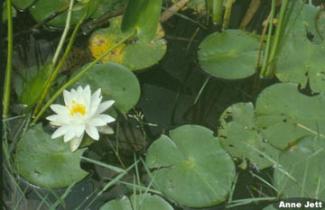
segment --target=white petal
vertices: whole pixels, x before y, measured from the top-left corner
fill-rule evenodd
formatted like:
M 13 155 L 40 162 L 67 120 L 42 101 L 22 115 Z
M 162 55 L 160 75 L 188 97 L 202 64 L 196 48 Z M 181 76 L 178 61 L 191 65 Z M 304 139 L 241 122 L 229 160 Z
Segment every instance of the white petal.
M 77 91 L 75 89 L 71 89 L 70 92 L 70 98 L 71 96 L 70 101 L 71 101 L 76 99 L 77 97 Z
M 85 129 L 85 125 L 76 125 L 75 127 L 74 125 L 75 135 L 75 136 L 79 137 L 84 135 Z
M 67 126 L 64 126 L 60 127 L 57 129 L 56 130 L 52 135 L 51 138 L 53 139 L 57 138 L 66 134 L 68 130 L 69 130 Z
M 101 102 L 102 98 L 101 93 L 101 89 L 98 89 L 91 97 L 91 106 L 89 107 L 90 109 L 90 115 L 92 115 L 96 113 L 98 109 L 98 107 Z
M 82 86 L 78 86 L 77 91 L 78 94 L 82 94 L 83 90 Z
M 86 129 L 87 134 L 92 138 L 95 140 L 99 140 L 99 134 L 97 128 L 93 126 L 87 126 Z
M 87 109 L 89 109 L 91 101 L 91 90 L 89 85 L 87 85 L 84 90 L 84 91 L 83 95 L 85 104 Z
M 70 92 L 66 90 L 64 90 L 63 94 L 65 105 L 70 106 L 72 97 Z
M 77 150 L 81 143 L 83 138 L 83 134 L 82 136 L 74 138 L 70 141 L 70 150 L 73 152 Z
M 63 115 L 51 115 L 46 118 L 46 119 L 50 121 L 52 123 L 50 124 L 57 125 L 64 125 L 69 124 L 70 120 L 69 122 L 69 117 L 67 117 Z
M 115 102 L 114 100 L 110 100 L 106 101 L 100 104 L 98 108 L 97 113 L 99 114 L 105 111 L 112 106 Z
M 103 126 L 107 124 L 105 121 L 100 118 L 94 118 L 90 120 L 88 124 L 91 126 L 95 126 L 95 127 L 99 126 Z
M 49 107 L 56 113 L 59 114 L 66 114 L 68 111 L 66 107 L 58 104 L 54 104 Z
M 70 128 L 66 133 L 64 136 L 64 142 L 68 142 L 69 141 L 75 137 L 76 137 L 75 132 L 75 131 Z
M 114 130 L 109 126 L 100 126 L 102 127 L 98 127 L 98 131 L 101 133 L 106 134 L 113 134 L 114 132 Z
M 110 115 L 104 114 L 100 114 L 100 116 L 99 114 L 97 118 L 99 118 L 107 123 L 110 123 L 115 121 L 115 118 L 111 117 Z

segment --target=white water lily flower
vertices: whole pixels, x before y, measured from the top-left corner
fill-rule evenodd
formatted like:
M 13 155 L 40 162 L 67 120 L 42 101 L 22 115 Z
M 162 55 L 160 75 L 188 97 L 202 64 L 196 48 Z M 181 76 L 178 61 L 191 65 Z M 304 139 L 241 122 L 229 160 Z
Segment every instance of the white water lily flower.
M 116 120 L 112 117 L 102 113 L 115 104 L 113 100 L 102 102 L 101 90 L 99 89 L 93 94 L 91 96 L 91 91 L 88 84 L 84 89 L 80 86 L 76 89 L 71 89 L 70 92 L 65 90 L 63 94 L 65 105 L 55 104 L 51 105 L 51 109 L 57 114 L 46 117 L 51 123 L 51 124 L 59 127 L 52 135 L 52 139 L 64 136 L 64 142 L 70 142 L 70 147 L 71 151 L 75 151 L 80 145 L 84 136 L 85 132 L 94 140 L 99 140 L 99 132 L 108 134 L 114 131 L 107 124 Z

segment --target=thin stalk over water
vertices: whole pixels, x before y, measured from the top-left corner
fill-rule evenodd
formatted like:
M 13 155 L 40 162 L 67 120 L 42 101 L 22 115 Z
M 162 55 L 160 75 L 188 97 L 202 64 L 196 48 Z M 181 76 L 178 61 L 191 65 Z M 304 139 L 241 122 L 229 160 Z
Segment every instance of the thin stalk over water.
M 10 98 L 11 90 L 10 92 L 11 86 L 11 79 L 12 65 L 13 45 L 13 31 L 12 12 L 12 4 L 11 0 L 6 0 L 7 23 L 7 34 L 8 38 L 7 49 L 7 61 L 5 75 L 5 84 L 4 88 L 3 105 L 3 119 L 7 118 L 9 114 Z
M 276 59 L 276 55 L 278 51 L 280 43 L 281 38 L 283 34 L 284 28 L 284 21 L 288 5 L 289 0 L 283 0 L 281 5 L 280 12 L 278 20 L 278 23 L 276 28 L 274 37 L 272 41 L 270 54 L 268 58 L 267 59 L 266 57 L 267 61 L 265 68 L 262 72 L 261 70 L 261 76 L 264 77 L 269 78 L 267 77 L 272 77 L 274 72 L 274 64 Z
M 68 10 L 66 22 L 64 30 L 59 43 L 58 45 L 52 61 L 54 67 L 58 59 L 60 53 L 63 47 L 63 45 L 66 39 L 66 37 L 70 28 L 72 12 L 72 9 L 74 4 L 74 0 L 70 0 L 70 2 Z
M 267 22 L 268 26 L 268 30 L 266 46 L 265 51 L 264 50 L 263 62 L 261 70 L 260 77 L 264 77 L 268 68 L 268 64 L 269 58 L 272 42 L 273 23 L 275 12 L 275 0 L 272 0 L 271 7 L 270 15 L 269 16 Z
M 48 93 L 50 88 L 60 71 L 65 62 L 68 57 L 74 43 L 81 24 L 83 24 L 82 23 L 86 16 L 86 13 L 80 20 L 76 26 L 71 36 L 66 49 L 63 56 L 60 61 L 56 67 L 55 68 L 52 64 L 52 67 L 50 67 L 55 69 L 53 71 L 46 82 L 44 89 L 38 102 L 35 109 L 34 110 L 33 117 L 35 117 L 40 110 L 45 99 Z

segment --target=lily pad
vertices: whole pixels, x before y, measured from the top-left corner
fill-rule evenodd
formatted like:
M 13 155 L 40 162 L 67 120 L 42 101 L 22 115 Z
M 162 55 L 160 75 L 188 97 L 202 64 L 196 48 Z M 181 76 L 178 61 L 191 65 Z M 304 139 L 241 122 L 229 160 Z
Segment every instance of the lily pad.
M 33 4 L 34 0 L 12 0 L 12 2 L 16 8 L 21 9 L 19 10 L 23 10 L 27 8 L 31 5 Z
M 158 210 L 173 210 L 172 206 L 167 202 L 160 197 L 156 195 L 144 194 L 140 194 L 142 195 L 132 195 L 130 198 L 124 197 L 118 200 L 114 200 L 110 201 L 102 206 L 99 210 L 153 210 L 151 209 Z
M 42 92 L 45 85 L 45 83 L 48 78 L 50 71 L 52 68 L 51 64 L 47 64 L 45 65 L 40 67 L 40 69 L 39 70 L 37 66 L 30 67 L 32 68 L 21 70 L 25 72 L 25 77 L 21 79 L 23 79 L 20 90 L 18 94 L 18 98 L 20 102 L 21 103 L 30 106 L 34 105 L 37 101 L 41 95 Z M 22 81 L 16 79 L 16 84 Z M 18 75 L 22 77 L 24 76 L 20 75 Z
M 192 207 L 204 207 L 216 205 L 224 201 L 231 189 L 235 174 L 235 168 L 230 156 L 225 152 L 211 130 L 197 125 L 184 125 L 169 132 L 170 137 L 163 135 L 158 139 L 149 147 L 146 159 L 147 166 L 152 170 L 153 186 L 163 193 L 167 198 L 176 202 L 181 205 Z
M 266 207 L 262 209 L 264 210 L 277 210 L 273 205 L 273 204 L 269 205 Z M 290 210 L 292 209 L 287 209 Z
M 240 79 L 248 77 L 254 74 L 256 69 L 256 61 L 258 52 L 259 42 L 257 38 L 245 32 L 238 30 L 227 30 L 221 33 L 217 32 L 210 35 L 201 43 L 198 55 L 200 64 L 202 69 L 211 75 L 218 78 L 229 79 Z
M 94 90 L 100 88 L 104 97 L 111 98 L 116 101 L 115 106 L 123 113 L 127 113 L 130 109 L 136 105 L 139 99 L 140 95 L 140 86 L 136 76 L 127 68 L 121 65 L 113 63 L 108 63 L 106 64 L 96 64 L 84 74 L 79 83 L 84 85 L 89 84 Z
M 161 38 L 163 34 L 161 27 L 160 27 L 156 35 L 157 37 L 151 41 L 146 41 L 141 39 L 133 38 L 128 42 L 122 44 L 114 49 L 100 60 L 104 63 L 111 62 L 115 62 L 124 65 L 132 70 L 139 70 L 147 68 L 155 64 L 165 55 L 167 47 L 165 40 Z M 90 38 L 89 43 L 89 48 L 93 57 L 98 58 L 101 56 L 111 48 L 125 38 L 130 35 L 130 32 L 121 32 L 120 26 L 121 22 L 121 18 L 117 17 L 112 20 L 110 27 L 98 30 L 94 32 Z
M 325 103 L 325 98 L 324 94 L 313 96 L 308 96 L 299 92 L 296 84 L 283 83 L 279 84 L 273 85 L 263 91 L 259 96 L 257 100 L 256 107 L 257 125 L 264 130 L 263 131 L 264 138 L 274 146 L 280 149 L 285 149 L 294 144 L 302 138 L 306 136 L 318 137 L 324 139 L 325 137 L 325 115 L 324 111 Z
M 58 27 L 62 27 L 65 25 L 68 7 L 69 7 L 69 0 L 58 0 L 54 1 L 36 1 L 36 3 L 31 6 L 29 10 L 33 17 L 37 22 L 42 22 L 50 18 L 51 20 L 47 24 L 51 26 Z M 71 26 L 77 23 L 85 13 L 87 17 L 95 18 L 100 16 L 104 14 L 109 11 L 113 11 L 123 5 L 125 4 L 125 0 L 92 0 L 90 1 L 75 1 L 73 8 L 71 22 Z M 56 15 L 55 17 L 51 19 L 52 15 Z
M 227 151 L 234 157 L 242 159 L 247 159 L 258 168 L 262 169 L 273 165 L 273 163 L 270 159 L 276 160 L 278 157 L 279 151 L 267 142 L 256 123 L 256 119 L 254 107 L 252 103 L 239 103 L 231 106 L 225 110 L 220 119 L 221 123 L 220 129 L 218 131 L 218 136 L 222 144 Z
M 284 153 L 280 156 L 279 166 L 275 168 L 274 178 L 275 180 L 275 186 L 283 197 L 301 197 L 316 198 L 321 200 L 325 200 L 325 167 L 324 163 L 325 155 L 325 142 L 323 139 L 319 139 L 311 137 L 306 137 L 300 141 L 300 143 L 293 147 L 288 151 Z
M 155 36 L 159 22 L 159 20 L 162 4 L 162 0 L 154 0 L 156 1 L 148 0 L 133 0 L 129 2 L 126 11 L 124 15 L 122 23 L 121 28 L 123 32 L 128 31 L 136 30 L 139 38 L 147 41 L 151 41 Z
M 88 173 L 80 168 L 80 158 L 85 149 L 78 150 L 72 153 L 69 148 L 69 145 L 61 141 L 51 139 L 50 135 L 43 130 L 42 126 L 39 124 L 34 127 L 29 129 L 19 142 L 17 145 L 16 151 L 14 159 L 18 173 L 28 181 L 33 184 L 46 188 L 60 188 L 68 186 L 83 179 Z
M 294 12 L 290 17 L 288 24 L 288 28 L 284 37 L 281 46 L 278 57 L 279 57 L 276 68 L 276 75 L 278 79 L 284 82 L 291 82 L 299 84 L 304 87 L 309 83 L 310 88 L 315 92 L 325 91 L 325 67 L 322 65 L 325 52 L 325 46 L 324 42 L 319 43 L 321 39 L 321 36 L 315 27 L 315 23 L 319 10 L 315 7 L 306 5 L 299 1 L 297 1 Z M 313 38 L 311 41 L 306 34 L 312 34 Z

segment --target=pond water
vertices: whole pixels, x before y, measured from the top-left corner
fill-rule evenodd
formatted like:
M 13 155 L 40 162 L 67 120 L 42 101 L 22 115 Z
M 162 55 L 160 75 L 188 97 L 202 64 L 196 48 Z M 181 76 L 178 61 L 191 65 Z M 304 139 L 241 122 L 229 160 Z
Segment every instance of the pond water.
M 159 63 L 136 74 L 141 86 L 141 97 L 137 105 L 131 110 L 127 116 L 118 116 L 118 122 L 113 129 L 120 131 L 115 137 L 109 137 L 109 141 L 101 141 L 90 146 L 84 156 L 124 168 L 134 163 L 134 154 L 143 158 L 149 145 L 162 134 L 183 124 L 195 124 L 205 126 L 216 133 L 219 126 L 219 118 L 226 108 L 237 102 L 254 102 L 257 96 L 265 87 L 277 83 L 277 80 L 258 80 L 256 75 L 240 80 L 232 81 L 213 78 L 200 69 L 197 59 L 197 50 L 199 45 L 204 38 L 217 28 L 209 27 L 209 31 L 200 26 L 194 21 L 196 16 L 191 10 L 183 14 L 191 20 L 176 16 L 163 25 L 168 45 L 167 53 Z M 8 173 L 4 178 L 7 189 L 5 199 L 6 205 L 11 207 L 15 206 L 19 209 L 48 209 L 49 204 L 57 202 L 57 209 L 68 209 L 93 210 L 97 209 L 109 200 L 132 193 L 132 187 L 126 185 L 121 182 L 134 183 L 133 176 L 125 176 L 120 183 L 98 195 L 97 194 L 116 174 L 102 167 L 83 161 L 80 166 L 91 174 L 81 182 L 69 189 L 69 193 L 61 204 L 57 196 L 63 194 L 67 189 L 53 190 L 45 190 L 29 184 L 21 178 L 19 183 L 22 192 L 18 190 Z M 48 59 L 52 57 L 56 46 L 61 35 L 61 30 L 38 28 L 30 29 L 36 24 L 27 12 L 18 12 L 14 22 L 15 44 L 13 66 L 15 75 L 22 74 L 21 69 L 33 66 L 40 66 Z M 273 169 L 261 170 L 253 165 L 244 162 L 238 165 L 249 169 L 235 168 L 239 175 L 232 200 L 256 197 L 263 195 L 276 196 L 276 194 L 261 181 L 260 177 L 272 183 Z M 62 79 L 69 77 L 70 73 L 76 70 L 91 60 L 87 47 L 90 33 L 85 35 L 80 33 L 77 38 L 76 45 L 71 56 L 62 71 Z M 243 1 L 235 5 L 230 27 L 237 28 L 244 8 L 247 8 L 249 1 Z M 255 22 L 250 25 L 248 29 L 260 31 L 260 23 L 265 17 L 265 11 L 269 11 L 269 4 L 265 4 L 260 9 Z M 259 210 L 267 206 L 269 202 L 261 202 L 257 204 L 250 204 L 228 208 L 232 210 Z M 24 122 L 21 118 L 10 122 L 11 129 L 16 129 Z M 139 170 L 145 184 L 149 181 L 144 168 L 140 166 Z M 13 110 L 18 115 L 26 111 L 18 105 L 14 105 Z M 220 210 L 226 208 L 223 204 L 209 208 L 199 208 L 206 210 Z M 188 210 L 195 208 L 180 207 L 175 204 L 175 209 Z M 114 148 L 119 147 L 119 154 L 117 157 Z M 20 80 L 13 85 L 19 85 Z M 44 120 L 44 126 L 48 123 Z

